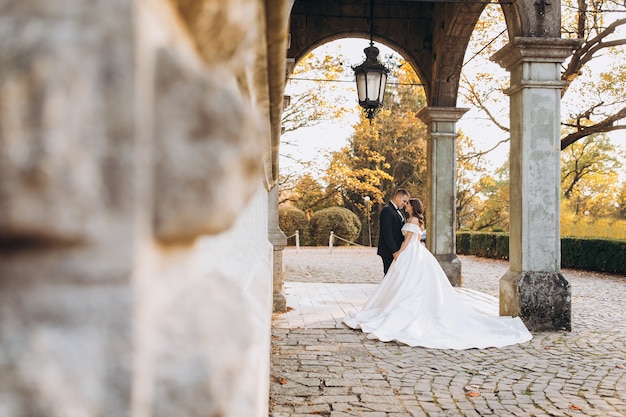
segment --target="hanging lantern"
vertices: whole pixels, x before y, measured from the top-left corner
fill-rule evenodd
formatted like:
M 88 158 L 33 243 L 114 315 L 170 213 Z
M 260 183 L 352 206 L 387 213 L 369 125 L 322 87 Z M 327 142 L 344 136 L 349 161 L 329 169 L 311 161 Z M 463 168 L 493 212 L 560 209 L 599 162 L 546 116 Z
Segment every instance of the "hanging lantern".
M 367 118 L 371 120 L 383 106 L 384 94 L 389 71 L 383 64 L 378 61 L 379 49 L 375 47 L 370 42 L 370 46 L 364 49 L 366 57 L 365 61 L 358 66 L 351 68 L 354 70 L 356 79 L 359 104 L 363 109 Z

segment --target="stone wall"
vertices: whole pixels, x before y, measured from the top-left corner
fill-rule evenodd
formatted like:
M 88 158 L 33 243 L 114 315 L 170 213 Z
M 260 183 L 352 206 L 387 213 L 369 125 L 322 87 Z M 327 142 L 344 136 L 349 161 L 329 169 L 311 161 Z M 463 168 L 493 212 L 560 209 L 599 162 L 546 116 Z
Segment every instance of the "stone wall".
M 259 1 L 60 0 L 53 2 L 22 1 L 3 4 L 0 19 L 0 375 L 0 417 L 267 416 L 270 323 L 272 303 L 272 246 L 268 240 L 268 190 L 273 184 L 271 150 L 269 87 L 268 66 L 265 2 Z

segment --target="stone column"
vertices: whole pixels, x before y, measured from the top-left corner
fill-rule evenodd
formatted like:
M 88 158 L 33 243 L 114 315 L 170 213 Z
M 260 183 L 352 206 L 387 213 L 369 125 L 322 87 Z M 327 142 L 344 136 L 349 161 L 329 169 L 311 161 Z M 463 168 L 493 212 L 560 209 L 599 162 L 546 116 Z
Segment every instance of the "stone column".
M 468 109 L 458 108 L 426 107 L 419 112 L 418 116 L 429 128 L 429 139 L 427 145 L 427 201 L 423 201 L 426 206 L 427 246 L 439 262 L 453 286 L 462 286 L 461 263 L 456 254 L 456 222 L 455 218 L 456 200 L 456 134 L 456 123 Z
M 560 93 L 565 84 L 560 77 L 560 65 L 576 45 L 576 40 L 536 38 L 516 38 L 491 58 L 511 73 L 510 87 L 506 92 L 510 97 L 511 150 L 510 155 L 510 269 L 500 281 L 500 315 L 520 316 L 530 329 L 535 331 L 571 330 L 571 286 L 560 272 Z
M 284 277 L 283 258 L 283 252 L 284 248 L 287 244 L 287 238 L 279 226 L 278 196 L 279 192 L 279 187 L 277 183 L 269 190 L 268 213 L 268 237 L 273 246 L 273 313 L 286 312 L 286 301 L 283 292 Z
M 114 8 L 105 0 L 90 2 L 58 1 L 53 6 L 39 2 L 3 3 L 0 24 L 0 155 L 0 384 L 0 416 L 60 416 L 126 417 L 131 403 L 133 335 L 132 313 L 135 305 L 132 287 L 134 241 L 134 180 L 136 176 L 133 110 L 134 99 L 133 62 L 135 55 L 132 2 L 117 2 Z

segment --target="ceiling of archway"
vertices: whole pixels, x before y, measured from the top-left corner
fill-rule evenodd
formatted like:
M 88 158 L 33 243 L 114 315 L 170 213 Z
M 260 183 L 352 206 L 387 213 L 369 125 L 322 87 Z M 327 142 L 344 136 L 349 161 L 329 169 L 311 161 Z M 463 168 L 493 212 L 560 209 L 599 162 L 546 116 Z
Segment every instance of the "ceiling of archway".
M 455 106 L 461 69 L 466 47 L 475 24 L 486 3 L 473 1 L 461 2 L 426 1 L 420 0 L 374 0 L 373 11 L 373 29 L 370 25 L 371 5 L 370 0 L 295 0 L 290 15 L 290 45 L 287 57 L 298 60 L 319 45 L 339 38 L 354 37 L 369 38 L 372 29 L 375 42 L 381 42 L 398 51 L 413 67 L 424 84 L 430 106 Z

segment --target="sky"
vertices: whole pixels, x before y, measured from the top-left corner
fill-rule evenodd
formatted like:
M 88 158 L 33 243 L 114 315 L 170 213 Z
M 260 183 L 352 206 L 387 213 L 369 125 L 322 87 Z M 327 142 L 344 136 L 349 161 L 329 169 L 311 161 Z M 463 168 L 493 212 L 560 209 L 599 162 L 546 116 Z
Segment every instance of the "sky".
M 346 57 L 347 75 L 344 83 L 333 83 L 333 88 L 343 99 L 346 107 L 354 110 L 341 119 L 286 133 L 281 142 L 281 157 L 279 163 L 281 173 L 302 174 L 306 171 L 319 178 L 328 164 L 329 159 L 328 154 L 346 146 L 353 130 L 352 125 L 357 122 L 359 109 L 353 73 L 350 67 L 360 64 L 364 59 L 363 49 L 369 45 L 369 39 L 342 39 L 320 46 L 313 52 L 320 55 L 341 53 Z M 457 122 L 457 128 L 470 137 L 478 150 L 486 150 L 494 146 L 498 141 L 506 139 L 508 135 L 485 120 L 476 109 L 471 109 Z M 502 165 L 508 156 L 509 146 L 508 141 L 487 156 L 487 163 L 493 171 Z M 399 53 L 376 41 L 374 45 L 380 49 L 379 59 L 383 62 L 390 56 L 400 57 Z M 626 130 L 611 135 L 612 142 L 626 152 Z M 300 86 L 310 81 L 290 81 L 287 85 L 287 94 Z M 313 161 L 316 169 L 305 168 L 295 160 Z M 500 71 L 507 76 L 506 71 L 494 63 L 483 63 L 481 65 L 493 65 L 488 71 Z M 459 107 L 470 107 L 459 101 Z M 504 109 L 508 115 L 508 100 Z M 293 146 L 284 143 L 289 141 Z M 504 122 L 509 123 L 505 117 Z

